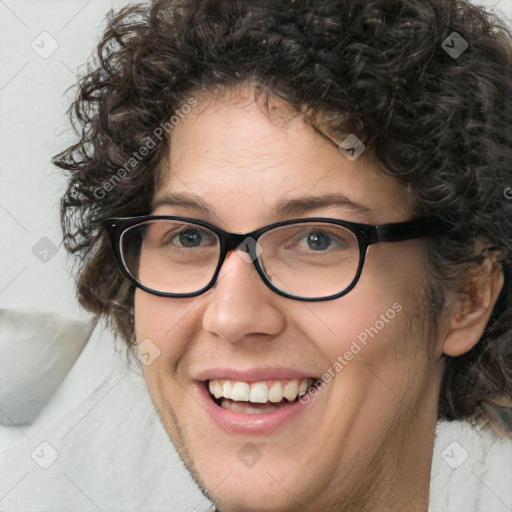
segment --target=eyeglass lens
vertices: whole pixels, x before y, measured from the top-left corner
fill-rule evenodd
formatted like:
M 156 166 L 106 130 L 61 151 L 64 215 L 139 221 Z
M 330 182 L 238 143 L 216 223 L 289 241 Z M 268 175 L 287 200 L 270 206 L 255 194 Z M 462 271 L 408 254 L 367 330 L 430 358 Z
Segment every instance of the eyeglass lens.
M 307 222 L 276 227 L 266 232 L 257 239 L 258 260 L 265 275 L 273 285 L 288 294 L 311 298 L 328 296 L 339 293 L 349 286 L 355 278 L 359 263 L 359 247 L 357 237 L 349 230 L 341 226 L 319 222 Z M 187 222 L 164 219 L 158 219 L 145 222 L 127 229 L 121 236 L 121 251 L 126 268 L 134 278 L 144 286 L 154 291 L 181 294 L 193 293 L 205 287 L 214 276 L 220 257 L 220 240 L 216 233 L 202 226 Z

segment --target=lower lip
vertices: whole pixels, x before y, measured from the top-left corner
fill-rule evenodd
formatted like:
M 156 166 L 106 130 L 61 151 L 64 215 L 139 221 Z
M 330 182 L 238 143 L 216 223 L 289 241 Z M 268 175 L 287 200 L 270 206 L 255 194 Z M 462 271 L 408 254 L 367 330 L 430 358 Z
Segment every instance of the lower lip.
M 200 402 L 211 418 L 213 422 L 226 431 L 231 434 L 267 435 L 289 424 L 301 414 L 311 403 L 305 404 L 299 401 L 292 403 L 289 405 L 279 408 L 274 411 L 260 414 L 246 414 L 222 408 L 216 404 L 206 388 L 204 382 L 200 382 L 198 386 Z

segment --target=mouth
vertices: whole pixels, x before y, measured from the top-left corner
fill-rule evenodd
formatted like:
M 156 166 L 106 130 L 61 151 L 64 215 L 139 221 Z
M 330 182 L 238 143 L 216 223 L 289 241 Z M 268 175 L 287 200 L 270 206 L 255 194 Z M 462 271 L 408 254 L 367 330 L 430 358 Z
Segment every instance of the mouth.
M 211 398 L 215 405 L 227 411 L 249 415 L 262 415 L 272 413 L 284 408 L 290 407 L 298 402 L 304 402 L 304 398 L 319 379 L 311 378 L 303 379 L 271 380 L 265 380 L 254 382 L 250 382 L 227 379 L 216 379 L 208 380 L 204 383 Z
M 211 367 L 195 371 L 196 397 L 206 415 L 202 416 L 205 422 L 215 430 L 220 428 L 221 434 L 240 435 L 289 435 L 291 429 L 302 428 L 300 423 L 313 421 L 313 416 L 321 413 L 322 404 L 325 404 L 324 393 L 319 393 L 319 388 L 323 388 L 324 382 L 310 371 L 281 367 L 261 366 L 246 369 Z M 312 414 L 305 414 L 308 409 Z

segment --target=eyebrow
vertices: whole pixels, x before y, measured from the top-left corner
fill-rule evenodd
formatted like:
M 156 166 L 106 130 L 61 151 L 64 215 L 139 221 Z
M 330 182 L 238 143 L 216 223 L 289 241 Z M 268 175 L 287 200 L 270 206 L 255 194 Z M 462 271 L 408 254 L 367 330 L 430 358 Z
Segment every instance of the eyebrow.
M 312 210 L 324 207 L 342 207 L 362 215 L 367 216 L 374 214 L 374 211 L 368 207 L 352 200 L 340 193 L 330 193 L 323 195 L 312 195 L 304 197 L 284 199 L 277 203 L 274 209 L 275 213 L 279 215 L 300 215 Z M 204 199 L 194 195 L 181 193 L 174 193 L 163 197 L 154 202 L 152 206 L 153 209 L 164 205 L 168 206 L 183 207 L 194 209 L 207 213 L 213 212 L 214 208 L 209 202 Z

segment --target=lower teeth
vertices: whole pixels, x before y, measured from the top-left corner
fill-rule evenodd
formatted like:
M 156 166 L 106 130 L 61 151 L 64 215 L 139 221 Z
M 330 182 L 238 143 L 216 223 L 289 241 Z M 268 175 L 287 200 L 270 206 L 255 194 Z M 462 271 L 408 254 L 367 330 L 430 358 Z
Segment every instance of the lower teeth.
M 230 399 L 222 399 L 220 405 L 222 408 L 230 410 L 247 414 L 263 414 L 267 413 L 272 412 L 290 403 L 290 402 L 285 401 L 277 403 L 255 404 L 248 402 L 237 402 Z

